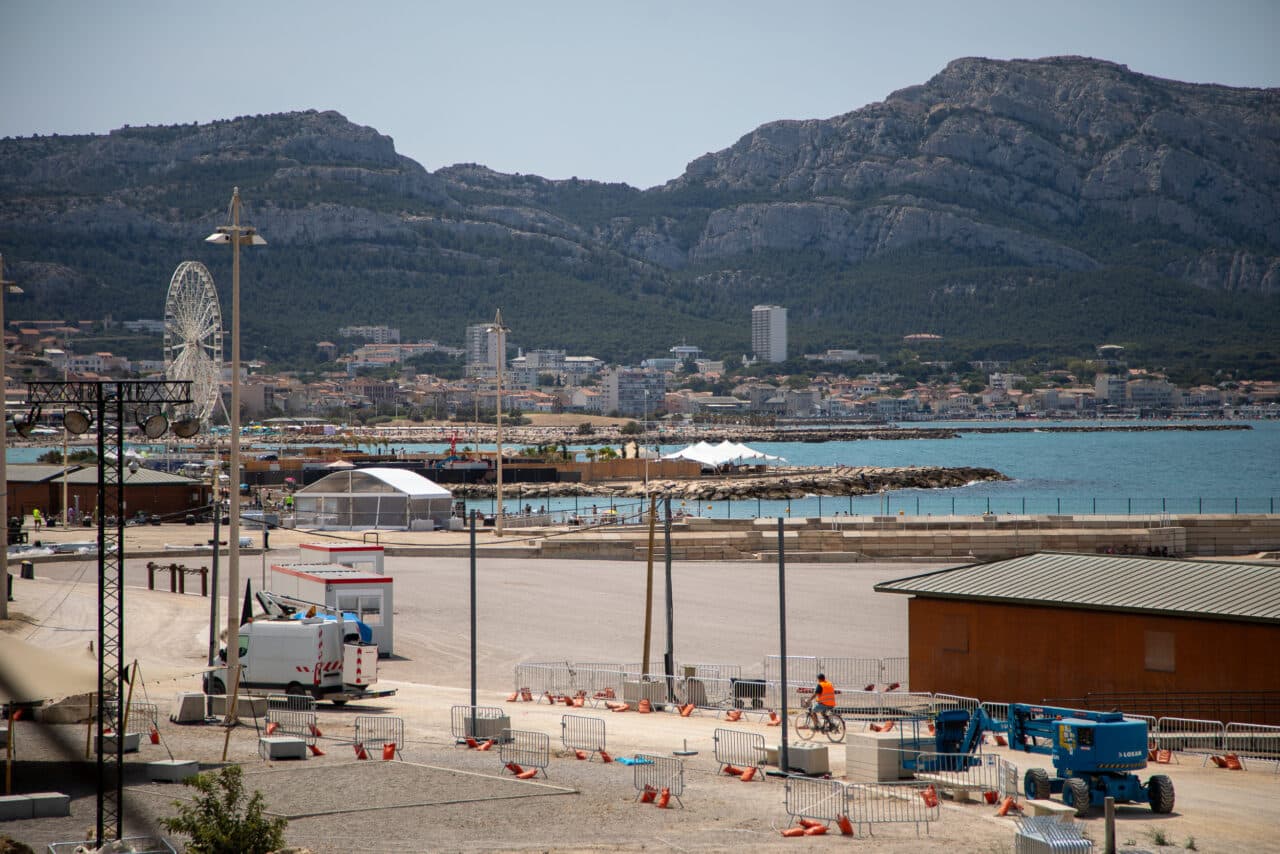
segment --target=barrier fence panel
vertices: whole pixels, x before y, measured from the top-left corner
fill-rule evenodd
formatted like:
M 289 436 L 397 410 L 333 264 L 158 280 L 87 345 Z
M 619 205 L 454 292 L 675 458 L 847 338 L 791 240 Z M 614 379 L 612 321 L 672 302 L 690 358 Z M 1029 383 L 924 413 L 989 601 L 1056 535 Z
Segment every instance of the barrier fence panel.
M 840 692 L 856 689 L 873 690 L 880 684 L 881 659 L 863 658 L 835 658 L 823 657 L 818 659 L 818 671 L 824 674 Z M 796 678 L 789 671 L 788 678 Z
M 594 753 L 606 751 L 606 725 L 604 719 L 577 715 L 566 714 L 561 717 L 562 735 L 562 745 L 568 750 L 580 750 Z
M 128 704 L 127 715 L 121 722 L 121 728 L 136 732 L 158 728 L 159 714 L 157 705 L 153 703 L 134 701 Z M 105 702 L 106 712 L 106 721 L 118 721 L 118 704 L 113 700 Z
M 881 713 L 883 704 L 879 692 L 875 691 L 847 690 L 842 690 L 837 693 L 837 709 L 848 724 L 860 725 L 864 730 L 868 723 L 880 720 L 884 717 Z
M 573 680 L 568 662 L 557 663 L 526 663 L 518 664 L 515 669 L 515 690 L 529 688 L 536 701 L 548 693 L 555 694 L 568 693 Z
M 682 797 L 684 785 L 684 760 L 648 754 L 637 754 L 634 758 L 642 762 L 633 766 L 633 784 L 639 798 L 647 787 L 659 793 L 664 789 L 668 789 L 670 794 L 683 808 Z
M 1187 752 L 1211 754 L 1220 751 L 1224 742 L 1225 728 L 1221 722 L 1216 721 L 1182 718 L 1162 717 L 1157 720 L 1157 748 Z
M 860 828 L 865 824 L 870 832 L 874 824 L 893 823 L 914 823 L 918 835 L 921 823 L 928 829 L 928 823 L 940 819 L 940 799 L 933 784 L 921 782 L 901 783 L 851 783 L 846 788 L 847 813 L 851 821 Z
M 493 707 L 456 705 L 451 707 L 451 734 L 456 743 L 464 743 L 466 738 L 490 738 L 500 735 L 500 731 L 496 724 L 486 722 L 507 718 L 507 712 L 502 707 Z
M 550 737 L 546 733 L 506 729 L 502 733 L 500 748 L 500 759 L 503 764 L 513 763 L 524 769 L 537 768 L 545 777 L 550 755 Z
M 936 713 L 946 710 L 962 710 L 967 711 L 972 715 L 981 705 L 980 699 L 940 693 L 934 693 L 933 698 L 932 712 Z
M 880 692 L 881 710 L 887 717 L 920 717 L 930 715 L 933 708 L 934 699 L 932 694 L 921 692 Z
M 1004 734 L 1008 733 L 1008 724 L 1009 702 L 982 702 L 980 706 L 992 723 L 992 731 Z
M 1128 721 L 1140 721 L 1146 724 L 1148 737 L 1148 747 L 1155 747 L 1155 738 L 1157 727 L 1157 718 L 1143 715 L 1137 715 L 1123 714 L 1124 719 Z
M 1280 726 L 1233 722 L 1226 725 L 1225 734 L 1225 749 L 1242 757 L 1262 759 L 1276 762 L 1276 770 L 1280 773 Z
M 776 695 L 776 686 L 772 683 L 758 679 L 749 679 L 735 678 L 730 680 L 731 704 L 733 708 L 752 711 L 761 712 L 769 708 L 775 708 L 773 699 Z
M 717 770 L 723 770 L 724 766 L 753 766 L 759 768 L 762 772 L 765 759 L 765 737 L 761 734 L 716 727 L 713 734 L 714 748 L 714 757 L 720 766 Z M 764 773 L 759 773 L 758 779 L 765 780 Z
M 1083 836 L 1081 826 L 1077 824 L 1062 824 L 1056 816 L 1032 816 L 1030 817 L 1014 817 L 1017 824 L 1017 831 L 1014 850 L 1015 854 L 1056 854 L 1061 851 L 1065 854 L 1090 854 L 1094 849 L 1094 842 Z
M 308 746 L 315 745 L 319 732 L 316 713 L 292 710 L 276 710 L 272 715 L 268 725 L 269 734 L 276 734 L 292 736 L 304 739 Z
M 804 687 L 811 691 L 816 685 L 819 671 L 819 659 L 814 656 L 790 656 L 786 657 L 787 681 L 793 688 Z M 782 656 L 768 655 L 764 662 L 764 680 L 769 684 L 770 690 L 765 699 L 765 704 L 768 708 L 780 709 L 782 705 L 782 697 L 778 690 L 782 675 Z M 794 692 L 787 699 L 787 708 L 799 708 L 801 695 Z
M 726 680 L 733 678 L 741 678 L 742 670 L 741 665 L 721 664 L 694 663 L 681 665 L 677 668 L 681 677 L 690 678 L 721 679 Z
M 393 746 L 397 755 L 401 755 L 405 743 L 404 734 L 404 719 L 399 717 L 376 715 L 358 715 L 355 719 L 355 743 L 362 746 L 371 752 L 388 744 Z
M 607 700 L 621 700 L 623 696 L 623 682 L 633 679 L 624 669 L 595 669 L 588 672 L 579 671 L 580 680 L 588 683 L 583 688 L 589 701 L 596 705 Z
M 823 821 L 835 821 L 846 813 L 847 807 L 844 783 L 834 780 L 826 780 L 795 776 L 787 776 L 785 783 L 786 788 L 785 801 L 787 814 L 794 819 L 805 818 Z
M 700 676 L 683 680 L 679 690 L 681 700 L 685 703 L 692 703 L 697 707 L 703 709 L 725 709 L 733 706 L 733 687 L 739 681 L 735 678 L 709 678 Z
M 894 658 L 886 658 L 881 660 L 881 670 L 880 683 L 887 688 L 896 685 L 898 690 L 906 691 L 910 690 L 909 657 L 896 657 Z
M 915 779 L 934 783 L 940 789 L 967 792 L 996 792 L 1002 798 L 1008 796 L 1019 797 L 1016 766 L 1000 757 L 992 754 L 970 754 L 923 752 L 918 754 L 915 769 Z
M 289 694 L 270 694 L 267 698 L 267 715 L 266 720 L 270 722 L 274 713 L 287 711 L 308 712 L 316 712 L 316 701 L 311 695 Z

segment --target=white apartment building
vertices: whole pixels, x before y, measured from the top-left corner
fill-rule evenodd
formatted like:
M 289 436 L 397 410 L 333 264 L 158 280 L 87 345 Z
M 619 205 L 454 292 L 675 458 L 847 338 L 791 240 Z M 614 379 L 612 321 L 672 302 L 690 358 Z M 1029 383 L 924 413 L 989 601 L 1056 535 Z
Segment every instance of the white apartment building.
M 752 351 L 756 359 L 772 363 L 785 361 L 787 357 L 787 308 L 775 305 L 756 305 L 752 311 Z

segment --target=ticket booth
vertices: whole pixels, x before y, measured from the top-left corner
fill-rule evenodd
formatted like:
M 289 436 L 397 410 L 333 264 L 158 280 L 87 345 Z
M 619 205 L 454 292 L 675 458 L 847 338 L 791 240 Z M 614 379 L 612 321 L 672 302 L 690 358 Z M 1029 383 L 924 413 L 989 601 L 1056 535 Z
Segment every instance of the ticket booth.
M 377 644 L 379 657 L 393 653 L 393 577 L 336 563 L 303 563 L 272 566 L 271 589 L 274 593 L 356 614 L 372 631 L 372 642 Z
M 384 574 L 384 548 L 379 545 L 327 543 L 301 543 L 300 548 L 300 564 L 336 564 L 364 570 L 380 575 Z

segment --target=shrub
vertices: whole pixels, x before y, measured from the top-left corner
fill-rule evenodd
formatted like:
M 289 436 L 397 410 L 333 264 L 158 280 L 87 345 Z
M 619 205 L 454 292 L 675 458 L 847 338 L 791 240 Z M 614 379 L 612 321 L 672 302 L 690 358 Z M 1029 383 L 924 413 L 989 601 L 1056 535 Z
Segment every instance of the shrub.
M 186 850 L 200 854 L 265 854 L 284 846 L 284 836 L 287 820 L 283 818 L 268 819 L 263 816 L 264 806 L 261 792 L 255 790 L 246 804 L 241 766 L 230 765 L 220 771 L 198 774 L 184 781 L 184 785 L 194 787 L 198 793 L 193 802 L 173 801 L 179 812 L 177 817 L 159 819 L 166 831 L 187 835 L 192 840 Z

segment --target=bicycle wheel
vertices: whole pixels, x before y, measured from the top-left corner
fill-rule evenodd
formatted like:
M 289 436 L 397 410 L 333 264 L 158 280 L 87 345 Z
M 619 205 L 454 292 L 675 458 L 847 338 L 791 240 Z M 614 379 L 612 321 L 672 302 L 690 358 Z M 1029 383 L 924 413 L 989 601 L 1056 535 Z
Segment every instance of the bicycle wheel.
M 844 740 L 846 727 L 843 718 L 837 713 L 832 712 L 829 717 L 829 725 L 825 731 L 828 738 L 831 742 L 841 742 Z
M 805 741 L 812 739 L 814 735 L 814 726 L 812 716 L 806 711 L 797 712 L 794 723 L 794 727 L 798 736 Z

